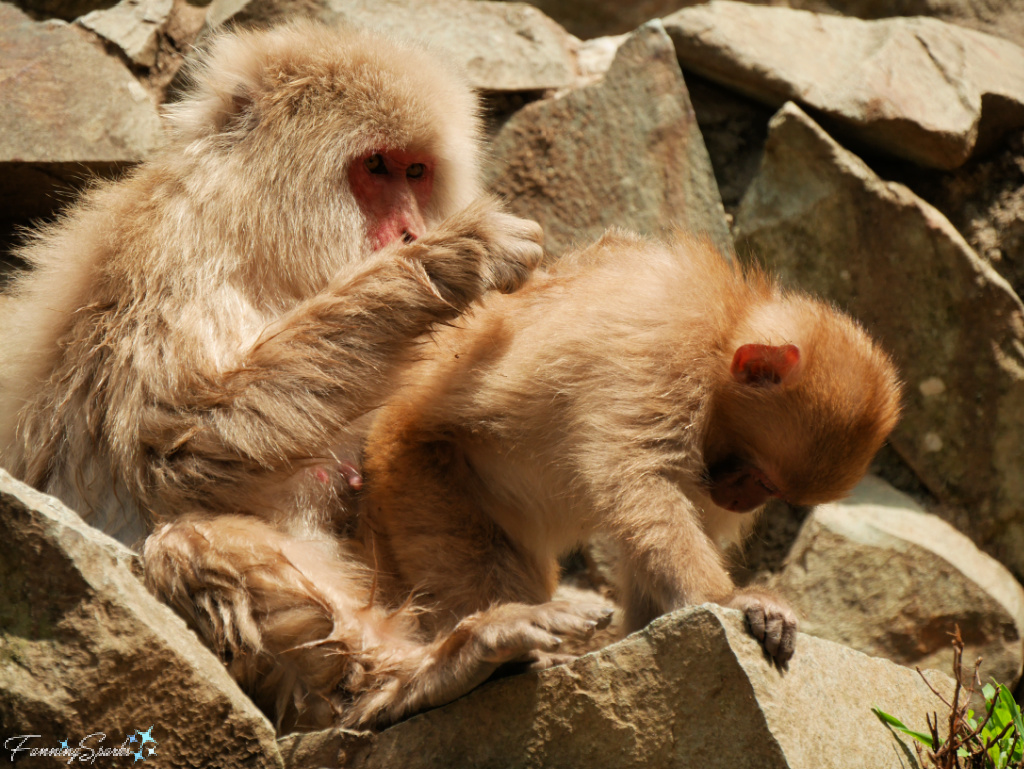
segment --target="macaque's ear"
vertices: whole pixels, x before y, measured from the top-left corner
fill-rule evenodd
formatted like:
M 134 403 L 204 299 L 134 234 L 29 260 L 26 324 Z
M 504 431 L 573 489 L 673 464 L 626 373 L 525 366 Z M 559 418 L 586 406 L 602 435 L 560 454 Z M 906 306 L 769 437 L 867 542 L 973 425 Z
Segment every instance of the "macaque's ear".
M 778 346 L 755 344 L 747 344 L 739 347 L 734 354 L 731 366 L 731 374 L 736 381 L 745 384 L 760 385 L 781 384 L 794 375 L 800 362 L 799 348 L 791 344 Z

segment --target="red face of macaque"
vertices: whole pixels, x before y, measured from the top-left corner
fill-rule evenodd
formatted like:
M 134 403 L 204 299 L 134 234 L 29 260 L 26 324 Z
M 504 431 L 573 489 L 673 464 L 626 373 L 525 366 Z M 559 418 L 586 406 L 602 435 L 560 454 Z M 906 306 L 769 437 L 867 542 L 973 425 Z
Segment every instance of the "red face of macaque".
M 349 169 L 349 183 L 356 200 L 367 220 L 367 234 L 373 249 L 377 250 L 396 240 L 409 243 L 423 235 L 426 229 L 423 213 L 430 201 L 433 187 L 433 159 L 423 153 L 394 150 L 380 150 L 356 159 Z

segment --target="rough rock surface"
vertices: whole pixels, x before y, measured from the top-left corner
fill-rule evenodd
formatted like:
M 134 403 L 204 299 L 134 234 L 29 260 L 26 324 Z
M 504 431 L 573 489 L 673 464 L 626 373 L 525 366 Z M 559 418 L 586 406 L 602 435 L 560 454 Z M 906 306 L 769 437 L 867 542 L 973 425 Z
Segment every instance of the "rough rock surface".
M 464 69 L 474 87 L 484 91 L 531 91 L 566 87 L 574 78 L 574 67 L 570 49 L 570 38 L 562 28 L 535 8 L 523 3 L 489 2 L 485 0 L 433 0 L 428 3 L 417 0 L 303 0 L 300 4 L 288 0 L 214 0 L 209 7 L 207 22 L 210 27 L 229 22 L 241 24 L 270 22 L 297 16 L 300 12 L 331 22 L 345 22 L 371 27 L 411 39 L 424 41 L 451 55 Z
M 784 4 L 790 7 L 823 12 L 833 12 L 868 19 L 873 19 L 897 16 L 928 16 L 996 35 L 1012 41 L 1024 41 L 1024 18 L 1019 0 L 785 0 Z M 769 0 L 756 0 L 760 3 L 780 4 Z
M 672 45 L 659 21 L 646 24 L 620 46 L 603 81 L 576 89 L 562 96 L 529 104 L 508 120 L 494 138 L 485 177 L 488 188 L 507 197 L 514 212 L 537 220 L 545 229 L 547 250 L 557 255 L 574 244 L 587 244 L 612 225 L 658 235 L 675 224 L 706 233 L 723 252 L 732 253 L 732 244 L 710 162 L 693 113 Z
M 744 198 L 736 219 L 737 251 L 761 256 L 789 282 L 836 301 L 865 324 L 894 356 L 906 382 L 904 417 L 890 440 L 934 495 L 951 506 L 953 521 L 1019 576 L 1024 574 L 1024 478 L 1019 470 L 1024 451 L 1024 306 L 1003 278 L 975 254 L 941 214 L 901 185 L 880 180 L 864 163 L 838 145 L 794 104 L 787 104 L 772 120 L 761 171 Z
M 983 659 L 982 674 L 1013 687 L 1021 674 L 1024 650 L 1024 589 L 1002 565 L 978 550 L 968 538 L 937 517 L 921 510 L 912 500 L 877 478 L 866 478 L 847 501 L 817 507 L 805 523 L 774 586 L 800 614 L 802 631 L 908 666 L 951 671 L 953 656 L 949 635 L 957 624 L 961 629 L 966 648 L 964 659 L 971 664 L 980 655 Z
M 64 189 L 91 173 L 108 174 L 125 164 L 138 162 L 158 145 L 161 130 L 157 110 L 146 91 L 115 56 L 105 53 L 100 46 L 87 40 L 84 32 L 58 21 L 37 23 L 9 4 L 0 4 L 0 153 L 0 218 L 15 221 L 50 213 L 55 204 L 54 190 Z
M 916 766 L 913 749 L 903 745 L 870 712 L 875 705 L 917 728 L 924 728 L 925 715 L 941 705 L 916 672 L 811 636 L 800 635 L 790 669 L 781 673 L 769 664 L 759 644 L 749 635 L 738 612 L 707 604 L 665 616 L 619 643 L 560 668 L 494 681 L 445 707 L 424 713 L 375 736 L 326 732 L 282 739 L 281 750 L 289 767 L 326 767 L 340 764 L 353 769 L 438 767 L 486 769 L 511 766 L 555 768 L 654 767 L 841 769 L 859 765 L 876 769 Z M 950 680 L 933 670 L 928 679 L 948 695 Z
M 780 8 L 761 7 L 723 0 L 715 0 L 707 5 L 684 9 L 663 19 L 685 68 L 776 107 L 790 99 L 821 114 L 830 127 L 870 145 L 929 166 L 949 169 L 963 164 L 976 149 L 988 148 L 996 137 L 1024 124 L 1024 49 L 1008 41 L 927 18 L 898 18 L 871 22 Z
M 7 751 L 20 746 L 17 767 L 54 767 L 57 759 L 30 755 L 30 749 L 59 749 L 63 740 L 71 747 L 115 748 L 136 731 L 152 728 L 161 767 L 276 767 L 282 764 L 275 745 L 273 727 L 230 678 L 221 664 L 196 638 L 180 618 L 150 595 L 133 573 L 139 568 L 131 551 L 91 527 L 56 500 L 35 491 L 0 471 L 0 718 Z M 11 744 L 7 739 L 19 735 L 36 735 L 22 743 Z M 115 758 L 96 758 L 96 765 Z
M 173 5 L 173 0 L 123 0 L 112 9 L 94 11 L 78 20 L 79 25 L 91 30 L 118 47 L 134 64 L 149 67 L 156 63 L 158 36 L 167 21 Z

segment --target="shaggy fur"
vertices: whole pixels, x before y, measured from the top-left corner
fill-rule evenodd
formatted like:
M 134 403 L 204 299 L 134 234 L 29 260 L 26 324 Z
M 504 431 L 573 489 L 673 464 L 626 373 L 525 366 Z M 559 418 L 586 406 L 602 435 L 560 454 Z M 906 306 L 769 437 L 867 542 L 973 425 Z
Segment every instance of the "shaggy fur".
M 412 607 L 378 602 L 373 553 L 337 536 L 352 525 L 344 467 L 357 456 L 360 418 L 388 396 L 398 369 L 414 353 L 414 340 L 438 323 L 452 320 L 489 287 L 513 291 L 541 257 L 539 226 L 505 214 L 494 200 L 477 200 L 477 106 L 467 86 L 429 54 L 369 34 L 302 23 L 265 32 L 246 32 L 219 37 L 195 71 L 192 94 L 170 109 L 167 147 L 121 182 L 96 186 L 56 224 L 37 233 L 19 254 L 34 268 L 19 279 L 0 312 L 0 460 L 24 481 L 59 497 L 98 526 L 132 544 L 154 529 L 144 548 L 148 585 L 189 620 L 267 710 L 287 726 L 380 724 L 459 695 L 507 660 L 554 645 L 553 632 L 589 632 L 602 615 L 584 608 L 505 606 L 468 619 L 443 638 L 423 635 Z M 346 176 L 353 158 L 386 149 L 427 154 L 433 161 L 434 193 L 424 215 L 430 231 L 418 240 L 371 253 L 364 216 Z
M 741 541 L 756 515 L 730 512 L 711 502 L 708 466 L 735 455 L 776 479 L 779 496 L 795 504 L 818 504 L 847 494 L 898 420 L 899 385 L 891 362 L 850 318 L 806 296 L 784 292 L 756 270 L 745 276 L 704 243 L 680 239 L 669 247 L 614 232 L 585 251 L 564 258 L 550 274 L 536 274 L 516 295 L 492 297 L 435 337 L 423 360 L 405 373 L 406 384 L 376 416 L 364 455 L 367 491 L 365 534 L 388 569 L 434 604 L 433 627 L 444 629 L 495 601 L 548 601 L 557 583 L 557 556 L 597 533 L 618 542 L 623 556 L 622 592 L 629 630 L 683 604 L 717 601 L 744 609 L 769 651 L 781 662 L 791 653 L 796 619 L 780 601 L 762 593 L 737 593 L 723 563 L 723 548 Z M 729 371 L 735 350 L 748 343 L 798 346 L 800 367 L 778 384 L 739 382 Z

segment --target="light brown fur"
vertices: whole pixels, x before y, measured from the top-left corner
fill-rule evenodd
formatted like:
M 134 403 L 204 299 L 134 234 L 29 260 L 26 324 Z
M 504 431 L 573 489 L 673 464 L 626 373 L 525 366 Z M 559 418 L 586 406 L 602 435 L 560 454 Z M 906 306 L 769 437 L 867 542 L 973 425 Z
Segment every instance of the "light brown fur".
M 756 514 L 730 512 L 712 502 L 708 465 L 734 453 L 778 479 L 779 495 L 796 504 L 817 504 L 848 493 L 897 420 L 899 389 L 891 363 L 850 318 L 801 294 L 783 292 L 759 271 L 745 275 L 704 243 L 681 238 L 670 247 L 614 232 L 590 248 L 566 258 L 549 274 L 536 274 L 516 295 L 494 296 L 434 337 L 422 360 L 405 373 L 406 384 L 377 415 L 366 445 L 366 541 L 371 541 L 388 569 L 435 607 L 427 621 L 437 628 L 451 627 L 464 616 L 499 601 L 543 602 L 550 598 L 559 573 L 555 557 L 597 533 L 609 537 L 621 547 L 624 567 L 620 588 L 629 630 L 682 605 L 713 600 L 743 609 L 771 655 L 783 663 L 791 653 L 797 621 L 783 602 L 763 592 L 737 592 L 726 570 L 724 548 L 741 542 Z M 735 349 L 747 343 L 799 346 L 802 356 L 799 371 L 779 385 L 740 384 L 729 372 Z
M 539 226 L 504 213 L 496 201 L 477 198 L 477 102 L 465 84 L 428 54 L 369 34 L 302 23 L 270 31 L 232 34 L 217 39 L 197 71 L 193 92 L 170 109 L 167 147 L 121 182 L 94 187 L 58 223 L 37 233 L 20 255 L 34 268 L 20 278 L 0 311 L 0 459 L 20 478 L 63 499 L 95 524 L 132 545 L 151 531 L 144 548 L 147 584 L 191 622 L 267 710 L 286 726 L 377 725 L 459 695 L 506 661 L 555 644 L 555 632 L 589 633 L 600 616 L 587 608 L 506 606 L 467 619 L 445 637 L 424 636 L 404 595 L 387 604 L 372 568 L 375 556 L 342 536 L 351 525 L 351 499 L 340 467 L 356 456 L 361 438 L 360 418 L 389 396 L 397 369 L 415 353 L 414 340 L 436 324 L 453 319 L 486 289 L 514 290 L 541 257 Z M 383 148 L 430 158 L 434 185 L 422 218 L 430 231 L 410 244 L 395 242 L 372 253 L 364 213 L 347 180 L 356 158 Z

